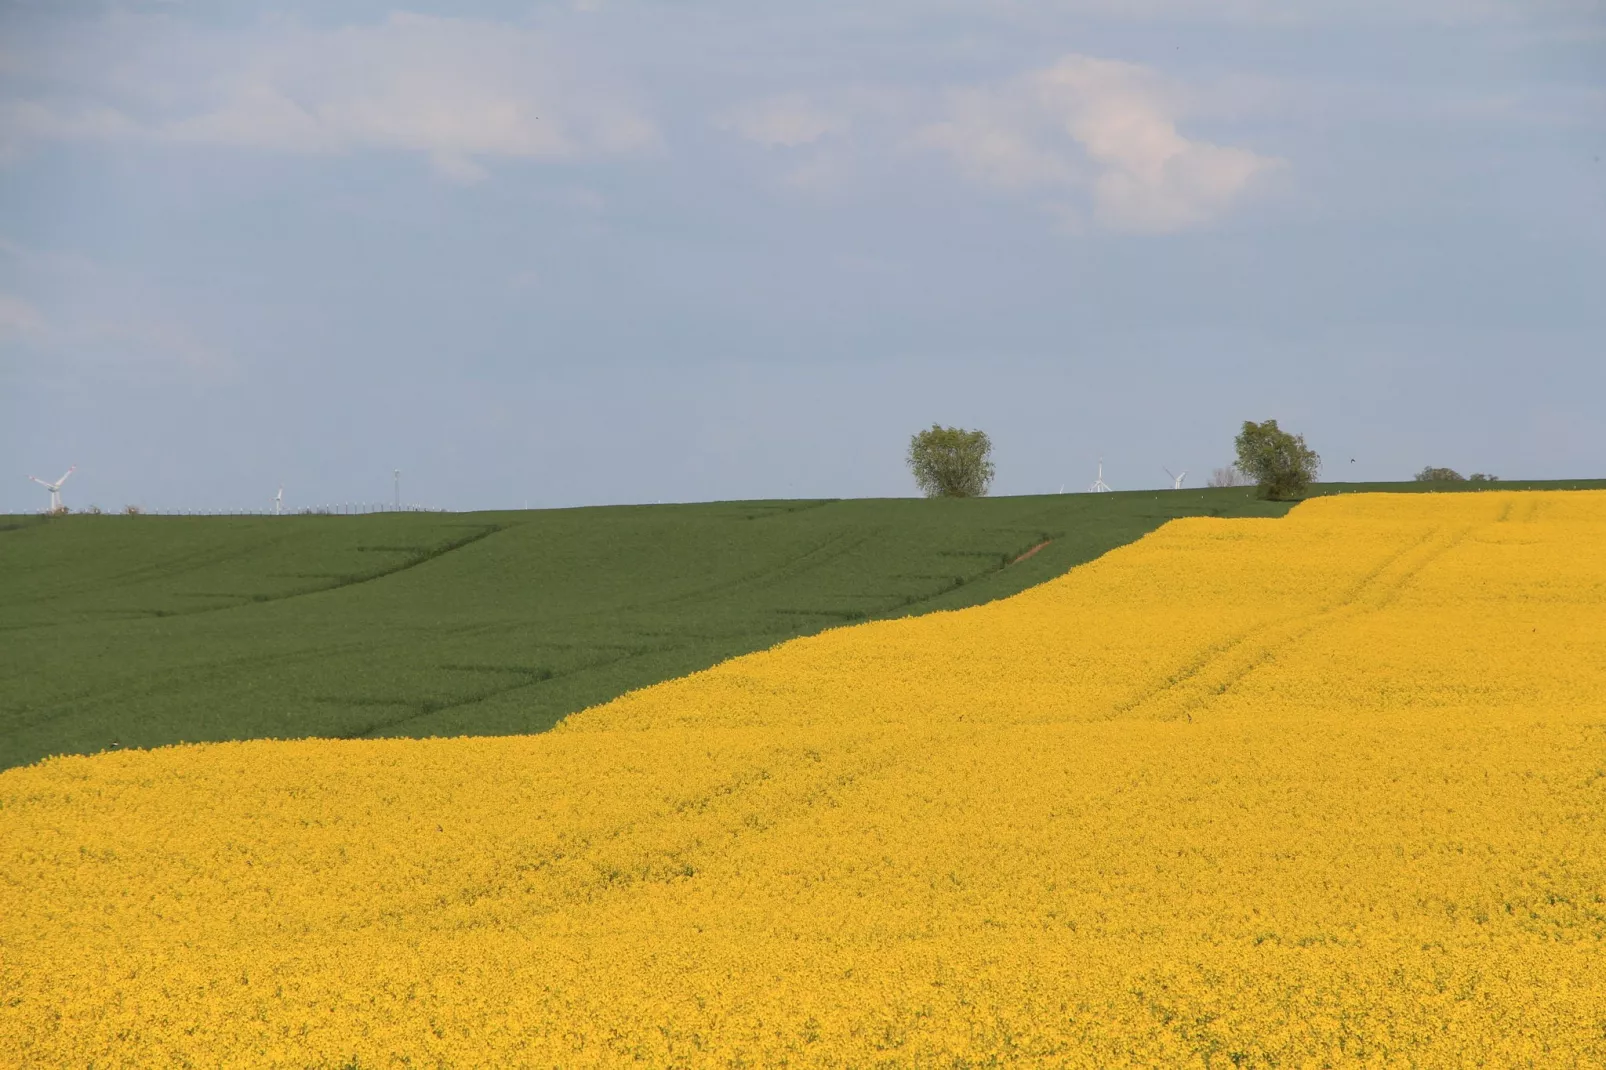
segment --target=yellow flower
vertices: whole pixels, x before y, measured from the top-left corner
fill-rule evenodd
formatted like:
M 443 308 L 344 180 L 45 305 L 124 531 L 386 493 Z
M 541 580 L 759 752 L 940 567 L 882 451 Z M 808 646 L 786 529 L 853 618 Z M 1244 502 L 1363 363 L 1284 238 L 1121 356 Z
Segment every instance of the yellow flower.
M 1281 520 L 1184 520 L 1022 596 L 955 613 L 851 627 L 792 642 L 586 710 L 545 736 L 489 739 L 253 742 L 61 758 L 0 774 L 0 1065 L 564 1066 L 1597 1066 L 1606 1061 L 1606 493 L 1353 496 L 1309 501 Z

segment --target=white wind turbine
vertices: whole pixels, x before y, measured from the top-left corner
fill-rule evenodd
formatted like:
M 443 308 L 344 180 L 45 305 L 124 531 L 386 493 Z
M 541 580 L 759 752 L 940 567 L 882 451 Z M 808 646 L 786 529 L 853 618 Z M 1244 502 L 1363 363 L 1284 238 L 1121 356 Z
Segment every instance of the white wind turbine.
M 1187 470 L 1183 470 L 1179 475 L 1173 475 L 1168 468 L 1163 468 L 1167 475 L 1173 479 L 1173 490 L 1178 490 L 1182 489 L 1184 480 L 1187 474 Z
M 46 488 L 50 493 L 50 512 L 54 514 L 63 511 L 63 507 L 60 494 L 60 489 L 77 467 L 73 466 L 54 483 L 48 482 L 31 475 L 28 478 Z
M 274 498 L 274 509 L 275 515 L 282 515 L 283 487 L 281 484 Z
M 1110 492 L 1114 489 L 1105 483 L 1102 477 L 1102 458 L 1100 458 L 1098 468 L 1098 474 L 1095 482 L 1089 487 L 1089 491 L 1095 493 Z

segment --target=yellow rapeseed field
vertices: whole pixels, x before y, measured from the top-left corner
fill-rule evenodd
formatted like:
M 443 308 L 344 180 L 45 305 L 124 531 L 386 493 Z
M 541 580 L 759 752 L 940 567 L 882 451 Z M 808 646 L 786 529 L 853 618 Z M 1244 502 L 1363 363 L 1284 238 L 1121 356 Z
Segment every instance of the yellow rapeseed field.
M 579 714 L 547 736 L 492 739 L 258 742 L 62 758 L 0 774 L 0 1063 L 13 1066 L 743 1066 L 1606 1066 L 1606 493 L 1499 493 L 1320 498 L 1277 520 L 1183 520 L 1020 597 L 961 612 L 845 628 L 740 659 Z

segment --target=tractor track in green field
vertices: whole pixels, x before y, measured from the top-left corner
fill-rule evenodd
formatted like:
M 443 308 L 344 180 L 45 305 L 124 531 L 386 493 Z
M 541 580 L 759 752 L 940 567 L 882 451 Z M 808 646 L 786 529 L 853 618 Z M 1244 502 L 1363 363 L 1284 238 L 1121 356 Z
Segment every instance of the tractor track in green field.
M 244 606 L 283 601 L 336 591 L 384 579 L 435 561 L 451 553 L 483 540 L 506 529 L 508 525 L 492 525 L 465 537 L 437 547 L 420 549 L 413 558 L 393 566 L 362 574 L 334 574 L 335 583 L 276 594 L 255 595 L 226 606 L 203 607 L 192 610 L 153 610 L 146 613 L 147 617 L 158 619 L 177 616 L 190 616 L 239 608 Z
M 1009 563 L 1011 565 L 1020 563 L 1034 556 L 1049 545 L 1054 540 L 1045 537 L 1042 541 L 1012 559 Z
M 792 507 L 771 509 L 765 512 L 748 514 L 742 518 L 749 521 L 792 516 L 814 509 L 818 509 L 838 503 L 842 499 L 823 499 L 799 503 Z
M 333 582 L 281 592 L 246 595 L 232 592 L 183 591 L 169 594 L 173 598 L 208 598 L 224 600 L 224 604 L 179 608 L 142 609 L 133 608 L 104 611 L 106 617 L 131 621 L 162 620 L 211 614 L 331 592 L 388 578 L 429 563 L 507 529 L 507 524 L 479 525 L 472 534 L 437 546 L 404 548 L 414 556 L 397 564 L 361 573 L 330 574 Z M 234 552 L 204 555 L 198 560 L 193 556 L 165 572 L 170 580 L 251 556 L 249 549 Z M 100 590 L 132 586 L 162 573 L 160 565 L 151 565 L 103 577 L 98 585 Z M 0 632 L 54 627 L 64 622 L 44 621 L 0 625 Z M 95 589 L 96 584 L 80 584 L 54 588 L 53 598 Z M 288 535 L 259 543 L 255 551 L 282 544 Z
M 373 646 L 369 640 L 356 640 L 342 644 L 311 649 L 221 658 L 203 668 L 187 666 L 170 670 L 158 675 L 116 680 L 106 686 L 77 694 L 45 707 L 0 707 L 12 727 L 37 728 L 90 707 L 101 705 L 112 706 L 136 697 L 157 695 L 174 690 L 178 684 L 202 682 L 208 679 L 222 681 L 239 676 L 242 670 L 268 668 L 314 662 L 342 654 L 358 652 Z
M 527 673 L 527 679 L 504 687 L 491 689 L 452 701 L 371 699 L 363 701 L 357 705 L 398 706 L 411 710 L 407 715 L 374 722 L 334 738 L 349 739 L 371 738 L 378 732 L 395 728 L 435 715 L 465 708 L 567 677 L 574 676 L 646 655 L 651 650 L 638 650 L 615 657 L 590 662 L 562 672 L 551 670 L 495 669 L 489 671 L 499 671 Z M 334 699 L 330 701 L 351 704 L 351 700 Z
M 111 589 L 131 587 L 155 579 L 160 579 L 170 583 L 184 576 L 234 561 L 243 560 L 261 554 L 264 548 L 271 548 L 283 542 L 284 537 L 267 540 L 259 546 L 214 551 L 209 553 L 191 553 L 181 558 L 143 562 L 136 567 L 121 572 L 84 579 L 64 581 L 42 597 L 51 598 L 88 591 L 106 591 Z
M 846 533 L 835 535 L 786 560 L 726 582 L 707 585 L 660 599 L 636 603 L 637 608 L 663 608 L 720 595 L 771 587 L 806 572 L 822 567 L 835 559 L 845 556 L 875 537 L 875 532 L 856 535 Z

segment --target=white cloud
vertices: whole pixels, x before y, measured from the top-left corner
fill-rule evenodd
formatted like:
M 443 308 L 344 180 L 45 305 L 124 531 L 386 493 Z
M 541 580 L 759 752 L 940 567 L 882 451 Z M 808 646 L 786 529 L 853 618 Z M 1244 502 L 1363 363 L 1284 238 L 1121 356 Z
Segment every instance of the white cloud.
M 732 110 L 721 121 L 721 125 L 738 133 L 750 140 L 769 146 L 794 147 L 812 143 L 828 135 L 842 133 L 848 129 L 849 123 L 845 117 L 822 109 L 801 94 L 789 94 L 748 103 Z
M 46 324 L 42 315 L 31 303 L 16 295 L 0 293 L 0 342 L 12 339 L 37 337 L 45 332 Z
M 847 156 L 839 152 L 817 151 L 812 153 L 784 174 L 781 179 L 782 184 L 791 189 L 816 194 L 834 193 L 847 187 L 855 171 Z
M 83 340 L 99 350 L 117 354 L 122 363 L 165 363 L 181 365 L 192 372 L 217 374 L 232 371 L 237 363 L 228 352 L 200 338 L 188 324 L 178 319 L 151 312 L 144 312 L 126 318 L 86 324 L 81 333 Z
M 123 69 L 101 81 L 106 99 L 83 102 L 83 87 L 74 87 L 76 100 L 18 100 L 0 110 L 0 144 L 43 138 L 109 140 L 130 138 L 301 153 L 389 150 L 422 153 L 442 176 L 463 182 L 484 177 L 483 160 L 498 158 L 565 158 L 638 152 L 658 145 L 657 129 L 624 95 L 578 69 L 534 31 L 506 24 L 395 13 L 379 24 L 322 30 L 277 23 L 244 36 L 203 35 L 157 23 L 145 26 L 134 73 Z M 139 100 L 126 88 L 140 81 Z
M 168 309 L 171 303 L 137 277 L 76 255 L 34 250 L 0 237 L 0 272 L 9 291 L 0 291 L 0 352 L 9 347 L 37 366 L 80 369 L 125 366 L 149 368 L 159 366 L 180 367 L 192 373 L 218 374 L 232 370 L 236 362 L 227 351 L 205 340 L 185 318 Z
M 459 153 L 438 151 L 431 154 L 430 159 L 436 174 L 445 179 L 465 185 L 476 183 L 487 177 L 487 172 L 473 157 Z
M 946 151 L 964 176 L 975 182 L 1012 191 L 1047 185 L 1063 185 L 1074 181 L 1085 172 L 1078 159 L 1064 146 L 1048 142 L 1030 108 L 1012 93 L 989 90 L 958 90 L 950 96 L 950 118 L 924 127 L 916 134 L 914 143 Z
M 1086 198 L 1094 222 L 1117 230 L 1172 231 L 1203 224 L 1221 216 L 1248 191 L 1255 180 L 1281 163 L 1273 158 L 1184 136 L 1176 127 L 1181 95 L 1146 67 L 1073 54 L 1050 67 L 991 87 L 962 89 L 950 95 L 947 118 L 919 129 L 913 143 L 945 152 L 964 176 L 975 182 L 1011 192 L 1034 191 L 1049 195 L 1048 210 L 1063 221 L 1081 216 L 1066 196 Z
M 1325 25 L 1339 23 L 1354 25 L 1411 25 L 1444 26 L 1498 23 L 1519 24 L 1549 17 L 1589 18 L 1599 14 L 1598 0 L 1300 0 L 1294 3 L 1289 0 L 1053 0 L 1048 4 L 1035 5 L 1063 13 L 1117 21 L 1288 26 Z
M 101 311 L 79 307 L 66 316 L 58 308 L 50 319 L 34 304 L 16 295 L 0 293 L 0 348 L 11 345 L 52 367 L 80 367 L 117 365 L 177 365 L 194 372 L 214 373 L 229 370 L 235 363 L 227 353 L 201 340 L 188 325 L 172 317 L 149 311 L 106 317 Z

